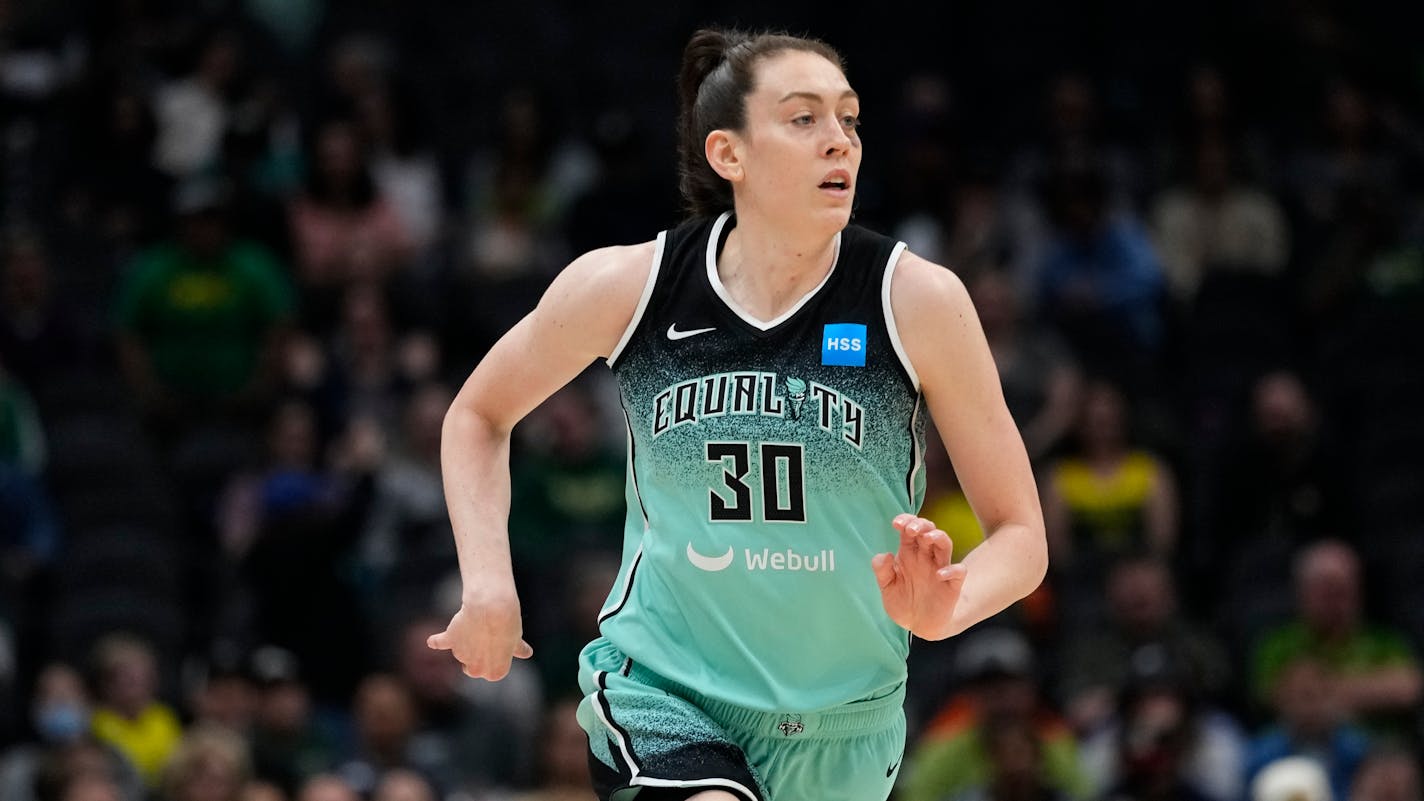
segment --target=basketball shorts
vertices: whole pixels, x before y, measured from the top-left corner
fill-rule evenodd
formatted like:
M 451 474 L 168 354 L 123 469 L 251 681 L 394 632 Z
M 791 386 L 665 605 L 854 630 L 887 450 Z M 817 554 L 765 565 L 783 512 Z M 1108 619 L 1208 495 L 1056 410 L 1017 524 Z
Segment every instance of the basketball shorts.
M 580 723 L 588 734 L 594 789 L 602 801 L 665 800 L 683 798 L 702 790 L 723 789 L 746 801 L 882 801 L 890 794 L 905 748 L 904 686 L 884 696 L 815 712 L 767 712 L 728 705 L 658 676 L 627 657 L 601 637 L 585 647 L 579 658 L 579 680 L 584 696 L 577 713 Z

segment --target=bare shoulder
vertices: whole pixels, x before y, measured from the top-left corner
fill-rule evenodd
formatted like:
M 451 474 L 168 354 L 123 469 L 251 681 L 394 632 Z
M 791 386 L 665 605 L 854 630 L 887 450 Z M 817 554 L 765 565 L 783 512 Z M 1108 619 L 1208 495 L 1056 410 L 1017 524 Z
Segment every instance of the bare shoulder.
M 967 290 L 962 280 L 951 270 L 907 250 L 902 253 L 896 266 L 891 286 L 891 307 L 906 343 L 913 350 L 911 339 L 926 329 L 942 329 L 948 324 L 973 324 L 977 329 L 977 318 Z
M 632 319 L 651 273 L 656 243 L 650 241 L 634 245 L 599 248 L 579 256 L 560 273 L 548 288 L 534 313 L 538 328 L 551 333 L 561 333 L 570 338 L 569 344 L 577 343 L 577 349 L 587 351 L 585 355 L 596 358 L 609 355 Z

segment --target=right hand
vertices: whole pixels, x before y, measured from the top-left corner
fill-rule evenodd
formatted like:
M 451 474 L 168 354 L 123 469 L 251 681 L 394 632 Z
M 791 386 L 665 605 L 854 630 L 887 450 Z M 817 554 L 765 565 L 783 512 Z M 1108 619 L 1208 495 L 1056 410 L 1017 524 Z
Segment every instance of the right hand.
M 430 636 L 426 643 L 431 649 L 451 651 L 467 676 L 495 681 L 504 678 L 509 672 L 513 658 L 528 659 L 533 653 L 531 646 L 522 639 L 522 627 L 518 599 L 503 601 L 477 602 L 465 601 L 452 618 L 445 631 Z

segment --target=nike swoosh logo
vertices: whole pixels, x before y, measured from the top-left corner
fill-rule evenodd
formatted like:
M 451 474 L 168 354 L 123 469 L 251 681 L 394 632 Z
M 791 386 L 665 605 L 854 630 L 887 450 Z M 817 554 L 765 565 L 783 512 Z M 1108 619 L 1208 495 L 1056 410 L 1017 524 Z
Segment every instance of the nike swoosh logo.
M 734 551 L 732 547 L 728 548 L 724 555 L 712 557 L 705 556 L 697 552 L 689 541 L 686 548 L 686 556 L 693 565 L 704 571 L 711 572 L 718 572 L 729 567 L 734 557 Z
M 681 331 L 676 330 L 676 323 L 669 326 L 666 335 L 669 340 L 678 340 L 717 330 L 715 327 L 711 327 Z
M 891 764 L 887 770 L 886 775 L 887 778 L 891 777 L 900 763 L 899 763 L 898 759 L 896 762 Z

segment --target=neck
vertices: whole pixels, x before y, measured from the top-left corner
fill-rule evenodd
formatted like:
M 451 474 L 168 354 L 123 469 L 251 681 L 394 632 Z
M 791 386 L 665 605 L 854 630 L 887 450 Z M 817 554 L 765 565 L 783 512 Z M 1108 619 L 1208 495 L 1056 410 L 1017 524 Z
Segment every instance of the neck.
M 788 232 L 760 220 L 738 218 L 737 225 L 730 233 L 717 262 L 718 274 L 724 286 L 742 308 L 762 320 L 774 319 L 782 314 L 824 279 L 835 260 L 835 234 Z

